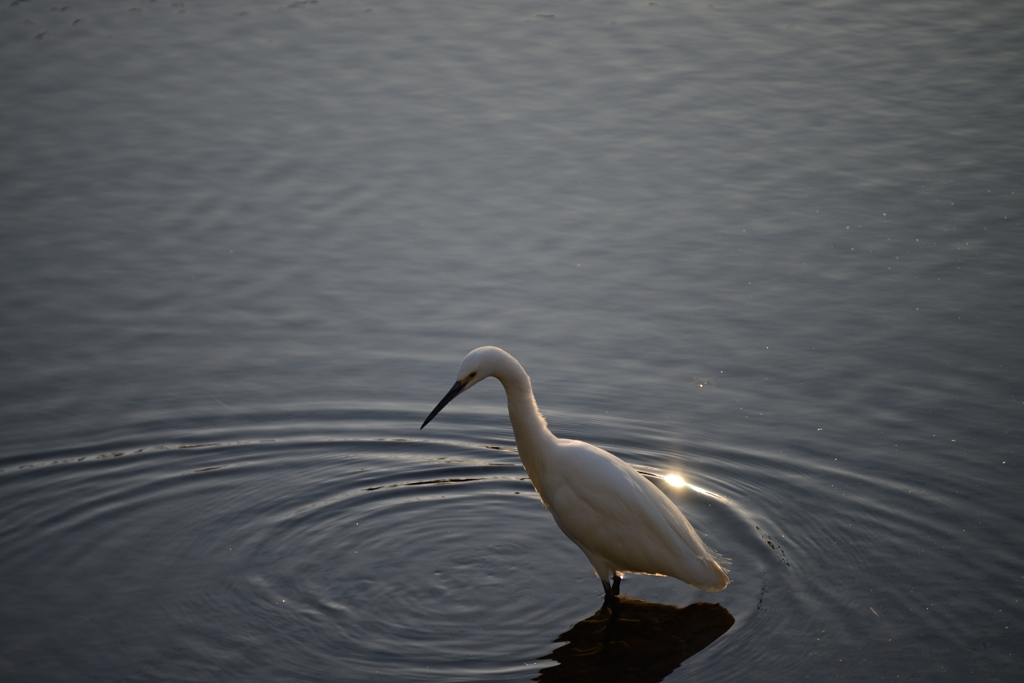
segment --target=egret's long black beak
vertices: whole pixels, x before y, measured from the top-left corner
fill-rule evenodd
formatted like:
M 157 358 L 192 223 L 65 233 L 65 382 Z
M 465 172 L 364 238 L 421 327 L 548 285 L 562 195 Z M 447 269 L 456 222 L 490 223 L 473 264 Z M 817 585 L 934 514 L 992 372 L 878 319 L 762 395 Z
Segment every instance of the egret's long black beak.
M 424 427 L 450 402 L 459 394 L 466 385 L 466 383 L 457 380 L 449 391 L 429 414 L 421 426 L 420 429 Z

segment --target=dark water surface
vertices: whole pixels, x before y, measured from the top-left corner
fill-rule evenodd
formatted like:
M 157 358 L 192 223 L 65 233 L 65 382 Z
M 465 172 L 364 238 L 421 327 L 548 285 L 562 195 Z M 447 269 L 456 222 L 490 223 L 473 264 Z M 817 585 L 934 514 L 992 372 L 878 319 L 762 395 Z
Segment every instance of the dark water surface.
M 1024 670 L 1024 476 L 1024 230 L 1024 6 L 1010 2 L 241 2 L 29 2 L 0 6 L 0 680 L 456 681 L 657 680 L 1019 680 Z M 524 363 L 554 433 L 599 444 L 652 475 L 681 474 L 693 488 L 665 489 L 730 564 L 732 586 L 709 595 L 670 578 L 627 577 L 623 591 L 634 598 L 614 646 L 600 641 L 602 588 L 581 552 L 557 530 L 518 462 L 499 384 L 489 381 L 455 402 L 423 432 L 418 425 L 450 385 L 463 354 L 482 343 L 502 346 Z

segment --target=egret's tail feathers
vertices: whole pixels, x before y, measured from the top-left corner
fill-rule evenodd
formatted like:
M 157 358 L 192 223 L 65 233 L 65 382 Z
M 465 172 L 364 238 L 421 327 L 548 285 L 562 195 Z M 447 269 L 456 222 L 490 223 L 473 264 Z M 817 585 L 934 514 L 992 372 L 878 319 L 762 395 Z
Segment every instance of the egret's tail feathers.
M 709 574 L 714 578 L 706 585 L 698 586 L 701 588 L 713 592 L 722 590 L 728 586 L 730 581 L 725 569 L 717 562 L 711 559 L 708 563 Z

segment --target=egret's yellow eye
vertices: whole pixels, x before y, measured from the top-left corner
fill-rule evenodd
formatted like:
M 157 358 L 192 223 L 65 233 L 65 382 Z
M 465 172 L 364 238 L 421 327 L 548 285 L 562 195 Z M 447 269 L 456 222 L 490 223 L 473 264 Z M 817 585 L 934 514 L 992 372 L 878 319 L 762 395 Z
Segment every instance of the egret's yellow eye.
M 477 373 L 475 372 L 471 372 L 468 376 L 469 378 L 473 378 L 475 377 Z

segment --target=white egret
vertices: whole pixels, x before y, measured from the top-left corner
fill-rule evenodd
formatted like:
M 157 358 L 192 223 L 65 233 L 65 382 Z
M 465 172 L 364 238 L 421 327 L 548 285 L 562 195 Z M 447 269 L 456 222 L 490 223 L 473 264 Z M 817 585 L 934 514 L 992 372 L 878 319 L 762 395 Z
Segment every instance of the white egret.
M 672 576 L 704 590 L 719 591 L 729 584 L 728 575 L 675 504 L 659 489 L 624 462 L 608 452 L 584 442 L 557 438 L 551 433 L 536 404 L 529 377 L 517 360 L 497 347 L 479 347 L 468 354 L 460 366 L 455 383 L 424 421 L 421 430 L 454 398 L 485 378 L 496 377 L 505 389 L 511 423 L 520 458 L 534 486 L 561 530 L 585 553 L 602 583 L 608 600 L 618 593 L 623 572 Z

